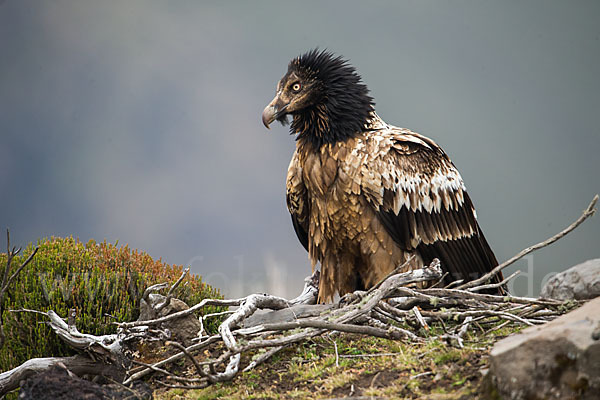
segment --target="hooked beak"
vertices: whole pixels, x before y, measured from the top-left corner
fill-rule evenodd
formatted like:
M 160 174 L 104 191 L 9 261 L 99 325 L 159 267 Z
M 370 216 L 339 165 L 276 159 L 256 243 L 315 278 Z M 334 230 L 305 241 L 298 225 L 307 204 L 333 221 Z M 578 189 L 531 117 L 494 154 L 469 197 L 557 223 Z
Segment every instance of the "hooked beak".
M 263 111 L 262 116 L 262 121 L 266 128 L 270 130 L 270 125 L 275 119 L 276 111 L 275 107 L 270 104 L 268 105 L 267 105 Z
M 288 108 L 288 104 L 281 106 L 277 105 L 278 99 L 277 95 L 264 109 L 262 115 L 262 121 L 266 128 L 270 130 L 270 124 L 276 119 L 278 119 L 285 114 L 285 110 Z

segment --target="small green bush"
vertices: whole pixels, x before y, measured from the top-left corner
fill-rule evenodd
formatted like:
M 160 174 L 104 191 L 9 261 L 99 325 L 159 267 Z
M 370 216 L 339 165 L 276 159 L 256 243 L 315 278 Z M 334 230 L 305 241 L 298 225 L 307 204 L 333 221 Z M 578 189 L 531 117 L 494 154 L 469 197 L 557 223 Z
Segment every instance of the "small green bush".
M 46 319 L 43 315 L 21 312 L 15 313 L 8 310 L 26 309 L 44 311 L 52 309 L 65 319 L 70 308 L 77 309 L 76 326 L 82 332 L 97 335 L 116 333 L 116 328 L 111 322 L 133 321 L 138 317 L 140 300 L 145 288 L 156 283 L 167 282 L 174 283 L 183 271 L 182 266 L 170 265 L 154 260 L 145 253 L 104 242 L 99 244 L 92 240 L 85 244 L 74 238 L 54 238 L 40 240 L 38 253 L 15 280 L 5 296 L 3 318 L 6 341 L 0 351 L 0 371 L 9 370 L 34 357 L 64 356 L 73 354 L 72 350 L 59 339 L 46 324 Z M 218 290 L 203 282 L 200 277 L 191 275 L 176 290 L 175 296 L 192 305 L 205 298 L 222 298 Z M 13 259 L 11 273 L 21 264 L 35 247 L 31 244 Z M 6 253 L 0 253 L 0 277 L 6 267 Z M 207 307 L 202 312 L 210 313 L 224 310 L 216 307 Z

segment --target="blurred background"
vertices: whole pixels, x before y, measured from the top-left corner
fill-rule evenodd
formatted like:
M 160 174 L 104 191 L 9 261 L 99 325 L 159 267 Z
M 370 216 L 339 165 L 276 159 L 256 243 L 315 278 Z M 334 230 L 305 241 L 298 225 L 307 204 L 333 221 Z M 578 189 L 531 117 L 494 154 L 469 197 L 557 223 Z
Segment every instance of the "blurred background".
M 311 271 L 307 256 L 294 233 L 285 204 L 285 175 L 295 144 L 286 127 L 274 124 L 269 132 L 261 125 L 261 110 L 274 97 L 276 81 L 285 73 L 289 59 L 313 47 L 326 48 L 349 58 L 371 90 L 380 116 L 389 123 L 413 129 L 438 141 L 459 168 L 478 211 L 480 223 L 500 261 L 556 233 L 575 220 L 600 188 L 598 153 L 600 148 L 600 4 L 597 0 L 465 1 L 257 1 L 161 1 L 1 0 L 0 5 L 0 227 L 10 227 L 14 244 L 23 244 L 47 236 L 70 236 L 128 244 L 166 262 L 187 265 L 230 297 L 263 291 L 294 298 Z M 600 254 L 600 216 L 596 216 L 567 237 L 510 267 L 524 271 L 511 287 L 519 295 L 535 295 L 551 274 Z

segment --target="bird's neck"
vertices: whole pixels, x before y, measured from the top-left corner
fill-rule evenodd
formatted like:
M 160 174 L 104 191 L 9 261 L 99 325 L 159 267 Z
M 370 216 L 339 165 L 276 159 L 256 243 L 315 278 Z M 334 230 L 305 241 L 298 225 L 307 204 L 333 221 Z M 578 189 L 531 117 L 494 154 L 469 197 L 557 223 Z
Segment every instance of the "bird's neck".
M 349 113 L 339 114 L 331 111 L 326 104 L 320 104 L 316 106 L 295 114 L 290 129 L 291 133 L 297 135 L 296 140 L 303 144 L 310 144 L 315 150 L 320 148 L 324 145 L 347 141 L 347 140 L 361 135 L 364 131 L 369 130 L 370 122 L 372 115 L 377 115 L 373 112 L 367 117 L 361 117 Z

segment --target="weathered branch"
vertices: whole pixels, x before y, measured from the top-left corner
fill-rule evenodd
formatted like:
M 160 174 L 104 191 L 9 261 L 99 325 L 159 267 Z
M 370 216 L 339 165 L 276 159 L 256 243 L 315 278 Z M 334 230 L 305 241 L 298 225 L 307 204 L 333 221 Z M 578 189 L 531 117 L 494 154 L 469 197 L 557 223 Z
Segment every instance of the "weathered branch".
M 298 304 L 307 305 L 312 305 L 317 303 L 318 295 L 318 291 L 320 276 L 320 271 L 315 269 L 315 272 L 304 280 L 305 283 L 301 294 L 297 297 L 289 301 L 289 304 L 293 306 Z

